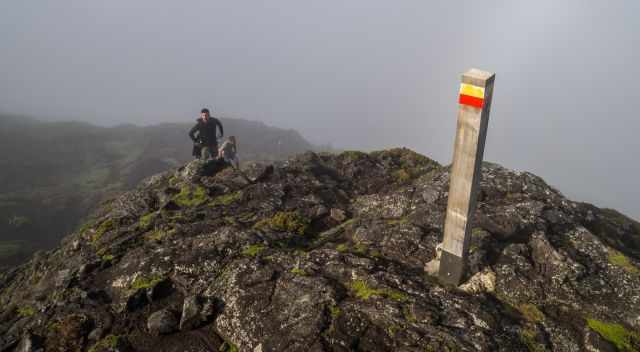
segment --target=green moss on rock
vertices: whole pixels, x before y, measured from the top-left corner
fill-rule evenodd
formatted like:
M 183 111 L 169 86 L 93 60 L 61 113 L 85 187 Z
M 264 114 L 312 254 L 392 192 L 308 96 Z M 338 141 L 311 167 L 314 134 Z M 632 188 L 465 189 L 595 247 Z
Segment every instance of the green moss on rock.
M 637 346 L 640 346 L 640 333 L 627 330 L 625 327 L 619 324 L 609 323 L 594 319 L 587 319 L 587 324 L 593 331 L 597 332 L 600 336 L 614 345 L 620 352 L 638 352 Z
M 93 221 L 90 221 L 85 223 L 78 229 L 78 233 L 82 235 L 84 234 L 92 228 L 95 224 Z
M 546 351 L 545 346 L 537 341 L 537 332 L 533 330 L 529 329 L 523 329 L 520 333 L 520 339 L 522 343 L 526 346 L 529 352 L 542 352 Z
M 261 230 L 270 229 L 274 231 L 287 232 L 296 233 L 300 235 L 304 235 L 308 233 L 310 226 L 310 221 L 296 211 L 291 211 L 289 212 L 278 212 L 271 218 L 261 220 L 254 225 L 254 229 Z
M 334 305 L 333 305 L 329 307 L 329 308 L 331 316 L 333 319 L 337 319 L 341 314 L 342 313 L 340 308 L 338 306 Z
M 543 313 L 538 309 L 538 307 L 532 304 L 522 304 L 517 307 L 518 310 L 526 320 L 530 322 L 535 323 L 543 321 L 545 317 Z
M 393 175 L 397 182 L 401 183 L 405 183 L 411 180 L 413 178 L 412 177 L 411 173 L 403 168 L 393 172 Z
M 30 306 L 23 306 L 17 308 L 17 314 L 21 317 L 30 317 L 34 315 L 35 315 L 36 312 L 34 308 Z
M 363 152 L 359 151 L 343 151 L 339 156 L 346 159 L 353 160 L 357 160 L 361 158 L 367 157 L 367 154 Z
M 90 352 L 98 352 L 106 350 L 115 350 L 118 346 L 120 342 L 121 338 L 119 336 L 113 335 L 108 335 L 98 342 L 87 351 Z
M 357 280 L 351 283 L 349 287 L 356 296 L 361 299 L 366 300 L 374 296 L 387 298 L 396 301 L 402 302 L 407 300 L 408 296 L 401 292 L 386 288 L 382 289 L 377 289 L 369 287 L 364 280 Z
M 410 307 L 406 306 L 403 306 L 402 310 L 403 316 L 407 322 L 412 323 L 413 323 L 417 322 L 417 318 L 413 313 Z
M 208 200 L 208 196 L 207 191 L 204 187 L 200 186 L 184 185 L 179 193 L 174 197 L 174 202 L 178 205 L 182 207 L 193 207 L 198 206 L 204 203 Z
M 255 257 L 265 250 L 265 248 L 263 245 L 255 244 L 256 245 L 252 245 L 245 247 L 242 253 L 245 256 L 251 257 Z
M 157 275 L 145 276 L 139 276 L 135 279 L 131 285 L 131 290 L 148 289 L 154 287 L 165 279 L 163 275 L 155 274 Z
M 231 342 L 225 341 L 219 348 L 219 352 L 239 352 L 239 350 L 237 346 Z
M 304 270 L 297 267 L 292 269 L 291 268 L 291 273 L 302 276 L 306 276 L 307 274 Z
M 115 224 L 113 220 L 112 219 L 108 219 L 104 221 L 103 221 L 96 230 L 94 234 L 91 237 L 91 242 L 94 244 L 98 242 L 106 232 L 113 230 L 115 228 Z
M 210 206 L 227 206 L 232 204 L 240 200 L 242 196 L 242 192 L 241 191 L 237 191 L 235 192 L 219 196 L 209 203 Z
M 349 248 L 347 244 L 343 243 L 336 245 L 336 250 L 341 253 L 344 252 L 348 251 Z
M 613 249 L 609 248 L 608 251 L 608 260 L 610 264 L 620 267 L 626 271 L 633 274 L 640 274 L 640 269 L 633 264 L 629 258 L 622 253 Z
M 139 227 L 144 229 L 148 228 L 151 223 L 155 218 L 157 214 L 154 212 L 152 212 L 141 217 L 139 221 Z
M 410 220 L 406 217 L 401 217 L 403 218 L 390 219 L 386 220 L 387 224 L 392 225 L 405 225 L 410 224 Z
M 150 241 L 161 241 L 168 237 L 169 237 L 176 233 L 176 229 L 172 229 L 170 230 L 157 230 L 149 232 L 144 235 L 144 238 Z
M 363 255 L 367 253 L 368 249 L 367 245 L 366 245 L 362 243 L 357 243 L 353 246 L 353 250 L 355 253 Z

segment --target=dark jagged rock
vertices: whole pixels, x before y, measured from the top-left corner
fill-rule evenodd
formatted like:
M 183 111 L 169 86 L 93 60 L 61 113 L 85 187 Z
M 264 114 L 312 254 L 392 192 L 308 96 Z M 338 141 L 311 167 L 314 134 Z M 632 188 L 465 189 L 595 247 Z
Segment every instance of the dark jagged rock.
M 163 309 L 159 311 L 152 314 L 148 319 L 147 326 L 149 333 L 154 335 L 169 334 L 178 330 L 178 321 L 172 311 L 167 309 Z
M 202 322 L 201 313 L 203 308 L 203 304 L 202 299 L 198 296 L 188 296 L 184 301 L 181 319 L 179 324 L 180 330 L 184 331 L 191 330 L 199 326 Z
M 614 211 L 571 201 L 536 176 L 485 162 L 470 249 L 468 275 L 459 289 L 445 288 L 423 270 L 437 255 L 442 237 L 450 170 L 406 148 L 372 153 L 346 152 L 336 155 L 307 153 L 275 165 L 252 164 L 240 174 L 236 169 L 194 163 L 148 178 L 136 188 L 103 205 L 80 230 L 69 235 L 57 250 L 44 252 L 18 268 L 0 272 L 0 348 L 13 352 L 27 332 L 42 337 L 47 350 L 142 351 L 226 350 L 253 351 L 599 351 L 638 351 L 640 342 L 640 224 Z
M 20 342 L 16 348 L 16 352 L 33 352 L 44 351 L 40 343 L 40 339 L 36 336 L 29 333 L 26 333 L 20 341 Z

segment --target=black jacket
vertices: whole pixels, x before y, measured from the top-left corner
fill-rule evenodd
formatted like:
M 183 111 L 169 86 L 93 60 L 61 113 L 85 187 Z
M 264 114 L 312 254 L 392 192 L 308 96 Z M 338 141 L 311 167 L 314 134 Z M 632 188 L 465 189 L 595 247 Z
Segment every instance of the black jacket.
M 210 116 L 206 122 L 202 119 L 198 119 L 196 125 L 189 131 L 189 137 L 194 141 L 192 142 L 206 146 L 217 146 L 217 128 L 219 128 L 221 136 L 225 135 L 224 134 L 222 125 L 218 119 L 211 117 Z

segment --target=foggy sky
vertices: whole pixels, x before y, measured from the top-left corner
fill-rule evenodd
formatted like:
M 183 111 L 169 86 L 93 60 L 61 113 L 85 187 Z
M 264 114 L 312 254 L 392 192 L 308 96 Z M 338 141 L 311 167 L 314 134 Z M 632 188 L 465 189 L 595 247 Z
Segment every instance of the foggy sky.
M 348 149 L 375 149 L 404 145 L 448 165 L 451 161 L 460 73 L 472 66 L 497 73 L 485 158 L 513 169 L 535 172 L 570 198 L 620 210 L 640 220 L 638 179 L 640 160 L 638 101 L 640 22 L 640 1 L 554 0 L 518 1 L 509 0 L 469 1 L 302 1 L 298 0 L 254 1 L 83 0 L 37 1 L 8 0 L 0 2 L 0 111 L 27 114 L 44 119 L 84 120 L 104 125 L 123 123 L 147 124 L 166 121 L 193 121 L 202 106 L 211 106 L 218 115 L 258 120 L 280 127 L 296 129 L 313 142 Z

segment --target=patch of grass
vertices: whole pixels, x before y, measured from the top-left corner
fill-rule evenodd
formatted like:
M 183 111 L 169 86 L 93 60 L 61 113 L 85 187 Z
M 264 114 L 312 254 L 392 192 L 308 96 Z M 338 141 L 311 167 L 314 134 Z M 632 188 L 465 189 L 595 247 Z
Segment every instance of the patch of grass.
M 634 266 L 630 259 L 622 253 L 609 247 L 608 252 L 608 262 L 613 265 L 620 267 L 626 271 L 633 274 L 640 274 L 640 270 L 638 267 Z
M 369 155 L 374 158 L 392 161 L 400 170 L 394 172 L 392 176 L 400 182 L 405 182 L 420 176 L 424 173 L 440 166 L 438 163 L 417 153 L 405 148 L 395 148 L 391 149 L 371 152 Z
M 413 323 L 417 322 L 417 318 L 412 312 L 409 306 L 403 306 L 402 309 L 403 316 L 407 322 L 412 323 Z
M 109 254 L 110 255 L 103 255 L 101 258 L 103 262 L 112 262 L 115 258 L 114 256 Z
M 386 288 L 384 289 L 377 289 L 369 287 L 364 280 L 357 280 L 352 282 L 349 286 L 350 288 L 357 297 L 363 300 L 367 300 L 372 297 L 382 297 L 401 302 L 405 301 L 409 298 L 407 295 L 401 292 Z
M 307 274 L 304 270 L 297 267 L 296 267 L 291 270 L 291 273 L 293 273 L 297 275 L 306 276 Z
M 254 244 L 256 245 L 252 245 L 245 247 L 242 253 L 245 256 L 254 257 L 258 256 L 261 252 L 265 250 L 265 246 L 258 244 Z
M 180 180 L 177 176 L 173 175 L 168 181 L 168 182 L 170 186 L 174 186 L 178 185 L 178 184 Z
M 163 218 L 172 223 L 181 222 L 185 220 L 185 217 L 183 213 L 178 211 L 179 212 L 169 211 L 163 211 L 162 214 Z
M 523 329 L 520 333 L 520 339 L 527 348 L 529 352 L 542 352 L 546 351 L 545 347 L 536 340 L 537 335 L 536 331 L 528 329 Z
M 174 198 L 174 202 L 178 205 L 182 207 L 193 207 L 198 206 L 204 203 L 208 200 L 208 196 L 207 191 L 203 186 L 196 186 L 186 185 L 181 188 L 180 194 L 179 192 Z
M 112 230 L 116 227 L 112 219 L 108 219 L 104 221 L 103 221 L 96 230 L 94 234 L 92 235 L 90 241 L 94 244 L 99 241 L 102 236 L 107 232 Z
M 329 309 L 332 319 L 336 319 L 342 314 L 341 310 L 338 306 L 334 305 L 333 305 L 329 307 Z
M 640 346 L 640 333 L 630 331 L 620 324 L 610 323 L 605 322 L 593 319 L 587 319 L 587 326 L 596 332 L 606 340 L 615 345 L 619 352 L 636 352 L 639 350 L 635 346 Z
M 400 169 L 393 172 L 393 176 L 397 181 L 401 183 L 405 183 L 411 180 L 412 176 L 407 170 L 403 169 Z
M 157 214 L 154 212 L 150 213 L 149 213 L 141 217 L 139 221 L 139 227 L 143 229 L 144 229 L 148 228 L 151 223 L 155 218 Z
M 131 289 L 135 291 L 142 289 L 147 289 L 152 288 L 164 280 L 165 278 L 164 276 L 156 274 L 157 275 L 145 276 L 139 276 L 135 279 L 131 285 Z
M 339 155 L 346 159 L 354 160 L 358 160 L 359 159 L 367 156 L 367 154 L 363 152 L 359 151 L 344 151 Z
M 237 222 L 234 217 L 230 216 L 227 216 L 223 218 L 224 223 L 228 225 L 237 225 Z
M 395 219 L 391 219 L 387 220 L 387 224 L 392 225 L 405 225 L 410 223 L 409 219 L 406 217 L 401 217 L 403 218 Z
M 35 315 L 36 312 L 34 308 L 30 306 L 23 306 L 17 308 L 17 312 L 18 316 L 23 317 L 30 317 L 34 315 Z
M 165 230 L 157 230 L 149 232 L 148 233 L 144 235 L 145 239 L 152 241 L 157 241 L 159 242 L 168 237 L 176 233 L 176 229 L 172 229 L 167 231 Z
M 348 251 L 349 248 L 347 244 L 342 243 L 338 245 L 337 244 L 336 249 L 337 251 L 342 253 Z
M 518 310 L 526 320 L 530 322 L 535 323 L 543 321 L 545 317 L 543 313 L 536 306 L 532 304 L 522 304 L 517 307 Z
M 88 222 L 83 224 L 78 230 L 78 232 L 82 235 L 93 227 L 96 224 L 92 221 L 90 221 Z
M 367 253 L 368 248 L 365 244 L 361 243 L 356 243 L 353 247 L 353 251 L 356 253 L 363 255 Z
M 60 329 L 60 323 L 56 321 L 57 322 L 50 322 L 47 326 L 46 328 L 49 333 L 54 333 L 58 330 Z
M 304 235 L 308 233 L 310 226 L 310 221 L 296 211 L 292 211 L 288 212 L 278 212 L 271 218 L 261 220 L 254 225 L 254 229 L 261 230 L 270 229 L 275 231 L 296 233 L 300 235 Z
M 98 342 L 92 347 L 87 351 L 90 352 L 95 352 L 103 350 L 115 350 L 120 342 L 120 337 L 115 335 L 108 335 Z
M 242 195 L 242 191 L 237 191 L 235 192 L 219 196 L 209 203 L 209 206 L 221 206 L 219 205 L 226 206 L 230 205 L 235 202 L 236 202 L 241 199 Z

